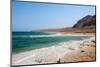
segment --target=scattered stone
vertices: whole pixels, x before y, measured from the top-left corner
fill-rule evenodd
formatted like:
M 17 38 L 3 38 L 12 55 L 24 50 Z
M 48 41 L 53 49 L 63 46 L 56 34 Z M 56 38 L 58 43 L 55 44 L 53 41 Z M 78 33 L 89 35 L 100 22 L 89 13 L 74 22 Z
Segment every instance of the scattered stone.
M 90 42 L 97 43 L 95 42 L 97 41 L 93 40 Z
M 59 64 L 60 63 L 60 59 L 56 62 Z
M 69 49 L 71 50 L 75 50 L 75 49 L 70 47 Z
M 75 62 L 88 61 L 95 61 L 96 60 L 95 47 L 84 47 L 84 48 L 70 52 L 71 53 L 66 53 L 61 59 L 60 57 L 60 61 L 61 63 L 68 62 Z M 85 53 L 80 53 L 83 52 Z
M 86 52 L 83 50 L 81 50 L 81 52 Z
M 43 61 L 39 59 L 34 60 L 39 63 L 41 63 Z

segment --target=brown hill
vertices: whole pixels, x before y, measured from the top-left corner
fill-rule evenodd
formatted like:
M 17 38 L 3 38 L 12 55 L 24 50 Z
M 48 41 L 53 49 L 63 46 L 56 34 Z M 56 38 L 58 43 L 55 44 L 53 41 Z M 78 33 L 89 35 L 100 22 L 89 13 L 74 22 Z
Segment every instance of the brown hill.
M 95 33 L 96 19 L 96 15 L 93 16 L 89 15 L 87 16 L 86 16 L 81 19 L 74 25 L 73 26 L 73 27 L 60 28 L 56 29 L 46 29 L 36 30 L 32 30 L 36 32 L 36 31 L 39 32 L 58 32 L 71 33 Z
M 93 16 L 89 15 L 87 16 L 86 16 L 81 19 L 74 25 L 73 24 L 73 28 L 95 28 L 96 24 L 96 15 Z

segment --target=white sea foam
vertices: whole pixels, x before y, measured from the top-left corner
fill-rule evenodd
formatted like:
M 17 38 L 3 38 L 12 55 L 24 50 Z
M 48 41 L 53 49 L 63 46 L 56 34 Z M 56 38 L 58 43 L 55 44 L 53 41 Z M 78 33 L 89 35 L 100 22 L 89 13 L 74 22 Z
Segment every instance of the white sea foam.
M 88 35 L 80 34 L 68 34 L 56 33 L 51 33 L 53 34 L 45 35 L 18 35 L 20 36 L 15 35 L 12 37 L 17 38 L 33 38 L 46 37 L 51 37 L 64 36 L 94 36 L 92 35 L 88 34 L 90 35 L 86 34 Z M 49 33 L 50 33 L 50 32 L 49 31 Z
M 81 43 L 85 40 L 80 41 L 82 40 L 78 41 L 64 42 L 60 43 L 60 45 L 53 46 L 51 47 L 43 48 L 35 50 L 23 52 L 24 53 L 13 54 L 12 57 L 12 65 L 23 65 L 32 64 L 36 64 L 51 63 L 56 63 L 59 59 L 60 58 L 66 54 L 67 53 L 77 49 L 81 49 L 78 47 L 80 47 L 80 43 Z M 94 37 L 87 39 L 89 40 L 93 39 L 94 41 Z
M 31 38 L 44 37 L 51 37 L 62 36 L 66 36 L 68 35 L 56 34 L 52 34 L 50 35 L 24 35 L 18 36 L 14 36 L 12 37 L 19 38 Z

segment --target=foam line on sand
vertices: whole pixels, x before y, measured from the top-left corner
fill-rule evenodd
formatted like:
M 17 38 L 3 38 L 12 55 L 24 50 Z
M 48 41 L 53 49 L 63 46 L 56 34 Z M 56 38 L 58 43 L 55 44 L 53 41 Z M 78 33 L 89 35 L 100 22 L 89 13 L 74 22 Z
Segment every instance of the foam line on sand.
M 41 48 L 41 49 L 31 50 L 31 51 L 26 51 L 26 52 L 18 53 L 18 54 L 12 54 L 12 65 L 27 65 L 27 64 L 44 64 L 44 63 L 58 63 L 59 62 L 59 63 L 63 63 L 63 62 L 75 62 L 75 61 L 78 61 L 78 59 L 77 60 L 74 60 L 74 59 L 66 59 L 66 57 L 70 57 L 71 55 L 68 55 L 72 53 L 75 52 L 76 54 L 73 54 L 73 57 L 75 55 L 76 56 L 76 54 L 79 54 L 80 55 L 80 53 L 77 53 L 77 51 L 81 51 L 81 49 L 83 49 L 83 53 L 84 53 L 84 50 L 87 50 L 88 49 L 89 50 L 90 49 L 92 51 L 92 48 L 91 47 L 95 48 L 95 43 L 94 42 L 95 42 L 95 37 L 91 37 L 92 38 L 84 39 L 84 40 L 80 40 L 80 41 L 70 41 L 70 42 L 63 42 L 63 43 L 60 43 L 60 45 L 52 46 L 51 47 L 47 47 L 47 48 Z M 94 59 L 91 60 L 95 60 L 95 56 L 93 54 L 95 54 L 95 52 L 93 53 L 93 52 L 90 52 L 90 55 L 91 55 L 91 53 L 93 53 L 92 55 L 94 56 Z M 83 58 L 82 59 L 84 60 Z M 89 47 L 87 48 L 87 47 Z M 67 53 L 69 53 L 67 54 Z M 83 56 L 83 54 L 82 55 Z M 80 58 L 81 59 L 81 57 Z M 90 48 L 91 48 L 91 49 Z M 86 53 L 85 53 L 86 54 Z M 89 53 L 88 54 L 89 54 Z M 76 57 L 75 57 L 76 58 Z M 82 61 L 82 60 L 81 60 Z M 87 61 L 88 61 L 88 60 Z

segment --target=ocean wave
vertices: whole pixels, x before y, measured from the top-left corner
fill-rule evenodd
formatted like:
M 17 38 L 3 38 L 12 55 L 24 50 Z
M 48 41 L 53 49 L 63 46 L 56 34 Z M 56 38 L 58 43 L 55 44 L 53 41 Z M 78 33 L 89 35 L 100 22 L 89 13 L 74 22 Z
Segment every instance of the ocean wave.
M 65 36 L 61 34 L 53 34 L 51 35 L 18 35 L 20 36 L 14 35 L 13 38 L 32 38 L 45 37 L 52 37 L 61 36 Z

